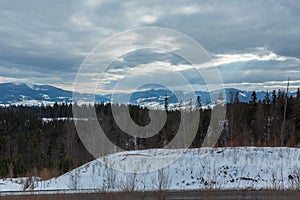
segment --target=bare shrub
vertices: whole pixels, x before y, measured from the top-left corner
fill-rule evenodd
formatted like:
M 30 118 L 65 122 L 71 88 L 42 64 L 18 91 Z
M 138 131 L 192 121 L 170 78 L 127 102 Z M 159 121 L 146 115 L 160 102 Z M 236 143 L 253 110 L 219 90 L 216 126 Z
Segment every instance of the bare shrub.
M 121 184 L 122 190 L 122 191 L 127 192 L 132 192 L 136 190 L 136 178 L 137 174 L 135 173 L 126 173 L 126 178 L 125 183 L 123 182 L 122 186 Z
M 292 175 L 288 175 L 288 179 L 291 187 L 293 189 L 300 190 L 300 169 L 299 167 L 295 167 L 297 168 L 294 168 Z
M 79 189 L 80 181 L 80 170 L 78 169 L 73 170 L 70 174 L 70 178 L 68 187 L 73 190 L 75 190 Z
M 164 191 L 168 189 L 171 183 L 171 180 L 169 176 L 169 172 L 168 169 L 164 168 L 158 170 L 158 190 L 160 191 Z
M 107 166 L 105 166 L 103 174 L 103 189 L 104 191 L 108 191 L 114 189 L 115 189 L 116 185 L 116 174 L 114 169 Z
M 35 185 L 35 181 L 36 181 L 34 177 L 29 177 L 25 179 L 23 183 L 23 189 L 24 191 L 29 190 L 33 190 Z

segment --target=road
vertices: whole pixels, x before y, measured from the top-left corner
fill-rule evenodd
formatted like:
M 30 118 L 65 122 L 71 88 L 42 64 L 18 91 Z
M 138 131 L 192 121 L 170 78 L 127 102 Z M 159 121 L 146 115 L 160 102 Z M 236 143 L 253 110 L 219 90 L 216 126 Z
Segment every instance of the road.
M 224 199 L 270 199 L 274 200 L 278 199 L 287 199 L 296 200 L 300 199 L 300 191 L 254 191 L 238 190 L 240 191 L 232 190 L 226 191 L 179 191 L 157 192 L 133 192 L 111 193 L 87 193 L 65 194 L 38 194 L 6 195 L 2 193 L 0 196 L 0 200 L 32 200 L 30 199 L 39 200 L 96 200 L 103 199 L 107 200 L 114 199 L 120 199 L 124 200 L 129 199 L 177 199 Z

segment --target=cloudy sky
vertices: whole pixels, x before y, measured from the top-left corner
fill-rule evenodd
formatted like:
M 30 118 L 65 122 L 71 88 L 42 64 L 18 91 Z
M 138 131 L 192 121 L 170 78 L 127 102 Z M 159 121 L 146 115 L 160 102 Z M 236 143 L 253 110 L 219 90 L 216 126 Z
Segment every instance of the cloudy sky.
M 291 77 L 291 87 L 295 89 L 300 86 L 300 2 L 293 0 L 256 0 L 250 1 L 228 0 L 200 1 L 194 0 L 182 1 L 176 0 L 168 1 L 145 1 L 87 0 L 83 1 L 75 0 L 66 1 L 60 0 L 45 0 L 41 1 L 31 0 L 22 1 L 16 0 L 0 0 L 0 82 L 24 82 L 38 84 L 49 84 L 72 90 L 76 74 L 85 58 L 94 47 L 105 40 L 123 31 L 145 27 L 158 27 L 176 30 L 190 37 L 203 46 L 211 57 L 214 64 L 221 73 L 225 86 L 251 90 L 255 89 L 260 90 L 285 88 L 287 78 Z M 131 78 L 131 82 L 125 81 L 121 90 L 132 90 L 132 81 L 137 80 L 141 74 L 158 79 L 170 79 L 169 83 L 180 87 L 175 78 L 168 70 L 174 69 L 191 77 L 190 81 L 194 86 L 203 84 L 203 80 L 198 82 L 193 79 L 193 69 L 188 67 L 188 63 L 183 59 L 169 52 L 155 50 L 139 50 L 120 57 L 113 62 L 112 66 L 99 81 L 101 92 L 110 91 L 118 81 Z

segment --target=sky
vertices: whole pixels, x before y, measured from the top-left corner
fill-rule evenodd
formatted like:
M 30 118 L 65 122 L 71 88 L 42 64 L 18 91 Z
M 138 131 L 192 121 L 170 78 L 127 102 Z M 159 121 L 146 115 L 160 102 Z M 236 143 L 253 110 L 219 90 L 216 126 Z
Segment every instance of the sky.
M 86 57 L 100 43 L 124 31 L 146 27 L 157 27 L 175 30 L 188 36 L 201 45 L 208 53 L 214 65 L 220 72 L 225 87 L 231 87 L 248 90 L 272 90 L 286 87 L 287 80 L 290 76 L 292 91 L 300 86 L 300 2 L 293 0 L 256 0 L 250 1 L 228 0 L 200 1 L 196 0 L 178 1 L 180 0 L 152 1 L 126 0 L 122 1 L 110 0 L 87 0 L 83 1 L 75 0 L 66 1 L 60 0 L 45 0 L 41 1 L 29 0 L 24 1 L 14 0 L 0 0 L 0 82 L 24 82 L 34 84 L 47 84 L 67 89 L 72 90 L 77 73 Z M 124 92 L 134 90 L 136 86 L 133 82 L 140 79 L 155 77 L 154 82 L 168 79 L 168 86 L 180 88 L 181 86 L 176 80 L 176 73 L 179 72 L 187 76 L 190 84 L 197 89 L 203 88 L 203 80 L 194 74 L 194 70 L 186 60 L 168 51 L 149 50 L 137 50 L 117 58 L 101 78 L 99 88 L 100 92 L 107 93 L 115 89 L 115 84 L 120 81 L 125 84 L 117 89 Z M 83 87 L 78 89 L 85 92 L 89 90 Z

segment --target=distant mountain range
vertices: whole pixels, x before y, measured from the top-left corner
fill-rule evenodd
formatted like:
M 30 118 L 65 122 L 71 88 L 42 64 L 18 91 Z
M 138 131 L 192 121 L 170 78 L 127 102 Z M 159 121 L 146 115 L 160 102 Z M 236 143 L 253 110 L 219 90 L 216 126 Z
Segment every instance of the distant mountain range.
M 14 104 L 35 105 L 39 105 L 42 103 L 46 104 L 50 104 L 56 102 L 65 102 L 69 103 L 72 102 L 72 98 L 73 92 L 61 89 L 53 86 L 47 85 L 31 85 L 23 83 L 2 83 L 0 86 L 0 104 Z M 95 97 L 97 102 L 106 102 L 111 100 L 105 97 L 106 96 L 98 95 Z M 83 98 L 89 98 L 92 94 L 83 94 L 77 93 Z
M 164 105 L 165 97 L 168 97 L 168 99 L 170 106 L 178 106 L 179 101 L 183 101 L 183 106 L 187 104 L 191 98 L 193 104 L 195 104 L 197 96 L 200 96 L 202 105 L 208 105 L 212 103 L 210 93 L 206 91 L 197 91 L 194 93 L 190 93 L 179 91 L 172 92 L 166 88 L 157 88 L 155 89 L 147 89 L 128 94 L 129 93 L 121 93 L 104 95 L 98 94 L 94 97 L 96 102 L 108 102 L 137 104 L 139 105 L 151 107 L 159 107 Z M 50 104 L 56 102 L 65 102 L 69 103 L 72 102 L 72 98 L 73 92 L 65 90 L 49 85 L 30 85 L 23 83 L 2 83 L 0 86 L 0 104 L 3 105 L 12 104 L 33 105 Z M 245 91 L 232 88 L 226 88 L 226 102 L 231 102 L 237 92 L 238 96 L 240 102 L 249 102 L 253 91 Z M 256 91 L 258 101 L 263 99 L 266 95 L 266 91 Z M 84 94 L 76 93 L 81 99 L 90 99 L 94 95 L 85 93 Z M 220 94 L 216 91 L 211 93 L 212 97 Z M 291 95 L 296 95 L 295 92 L 288 94 Z

